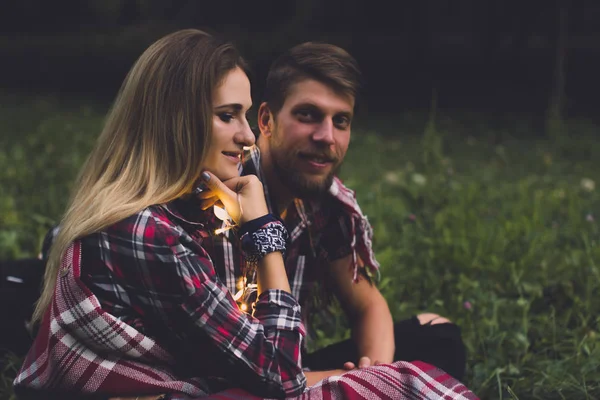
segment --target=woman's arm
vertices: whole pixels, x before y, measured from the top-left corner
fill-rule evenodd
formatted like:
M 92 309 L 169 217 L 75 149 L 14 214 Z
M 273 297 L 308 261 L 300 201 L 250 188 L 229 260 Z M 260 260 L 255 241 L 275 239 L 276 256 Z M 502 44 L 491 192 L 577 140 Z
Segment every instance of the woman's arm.
M 267 288 L 258 296 L 253 317 L 240 311 L 231 294 L 217 276 L 208 254 L 178 226 L 173 224 L 166 215 L 152 215 L 137 218 L 138 226 L 133 227 L 131 246 L 124 246 L 122 239 L 110 246 L 119 255 L 111 254 L 110 259 L 126 267 L 119 274 L 130 284 L 135 286 L 129 294 L 135 296 L 133 307 L 141 311 L 145 320 L 151 319 L 154 326 L 162 326 L 175 343 L 179 341 L 188 358 L 210 366 L 211 361 L 228 368 L 215 368 L 214 372 L 250 391 L 268 397 L 298 396 L 307 386 L 300 362 L 300 351 L 305 332 L 298 303 L 289 293 L 281 289 Z M 220 359 L 216 362 L 207 357 L 206 346 L 218 349 Z M 259 268 L 269 267 L 271 261 L 277 260 L 277 252 L 263 259 Z M 189 370 L 190 376 L 194 376 L 194 372 Z
M 285 231 L 279 221 L 264 215 L 267 211 L 261 184 L 255 177 L 244 177 L 226 183 L 234 186 L 237 194 L 213 176 L 209 187 L 219 193 L 231 216 L 235 214 L 243 229 L 260 244 L 261 239 L 279 239 L 274 241 L 266 240 L 259 249 L 257 272 L 259 295 L 255 303 L 254 317 L 241 312 L 228 290 L 218 278 L 211 260 L 199 241 L 194 240 L 179 226 L 171 221 L 171 216 L 150 211 L 124 224 L 120 236 L 130 242 L 124 247 L 122 240 L 108 247 L 121 254 L 107 258 L 113 262 L 118 258 L 118 264 L 126 266 L 127 271 L 117 274 L 137 287 L 133 308 L 141 311 L 146 321 L 150 318 L 154 326 L 162 326 L 170 338 L 171 343 L 185 353 L 186 359 L 196 360 L 201 369 L 257 394 L 269 397 L 297 396 L 306 388 L 306 380 L 300 362 L 301 345 L 305 334 L 297 301 L 291 296 L 282 256 L 285 240 L 277 236 L 277 231 Z M 194 376 L 194 367 L 190 367 L 189 376 Z M 218 349 L 218 354 L 209 349 Z M 202 377 L 206 372 L 197 373 Z

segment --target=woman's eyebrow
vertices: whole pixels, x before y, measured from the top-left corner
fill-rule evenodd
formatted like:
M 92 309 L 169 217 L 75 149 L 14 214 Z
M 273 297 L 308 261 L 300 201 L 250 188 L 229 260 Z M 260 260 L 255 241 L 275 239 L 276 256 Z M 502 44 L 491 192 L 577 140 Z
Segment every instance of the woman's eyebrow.
M 215 105 L 215 110 L 224 109 L 234 109 L 235 111 L 239 111 L 243 109 L 245 107 L 241 104 L 237 103 L 227 103 L 229 104 L 224 104 L 216 106 Z M 252 106 L 248 107 L 251 108 L 251 107 Z

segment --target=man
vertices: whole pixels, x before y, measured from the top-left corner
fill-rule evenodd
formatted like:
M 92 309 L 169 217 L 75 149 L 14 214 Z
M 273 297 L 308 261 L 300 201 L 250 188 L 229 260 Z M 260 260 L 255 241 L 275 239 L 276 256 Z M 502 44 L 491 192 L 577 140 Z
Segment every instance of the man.
M 305 43 L 291 49 L 276 60 L 269 71 L 264 98 L 258 112 L 259 135 L 256 146 L 245 154 L 243 174 L 257 174 L 263 183 L 271 212 L 281 217 L 290 232 L 291 240 L 286 256 L 286 268 L 292 291 L 307 314 L 313 311 L 309 306 L 315 297 L 323 302 L 323 294 L 332 291 L 337 297 L 352 326 L 352 339 L 306 355 L 302 361 L 310 370 L 322 371 L 307 373 L 309 384 L 330 375 L 340 374 L 349 369 L 400 360 L 421 360 L 442 368 L 459 380 L 463 378 L 465 366 L 465 349 L 457 326 L 434 314 L 423 314 L 394 325 L 387 303 L 369 277 L 379 268 L 371 247 L 371 227 L 357 204 L 353 192 L 346 188 L 336 176 L 348 148 L 356 98 L 359 90 L 360 72 L 355 60 L 343 49 L 329 44 Z M 234 293 L 239 290 L 244 263 L 240 250 L 229 243 L 229 232 L 214 241 L 216 257 L 224 257 L 223 270 L 217 271 Z

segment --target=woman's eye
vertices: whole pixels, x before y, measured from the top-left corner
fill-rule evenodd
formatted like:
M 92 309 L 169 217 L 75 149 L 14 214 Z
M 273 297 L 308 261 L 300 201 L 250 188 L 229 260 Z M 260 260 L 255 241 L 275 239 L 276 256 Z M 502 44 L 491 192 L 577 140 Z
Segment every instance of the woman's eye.
M 220 119 L 224 122 L 229 123 L 234 118 L 233 114 L 229 113 L 222 113 L 218 115 Z

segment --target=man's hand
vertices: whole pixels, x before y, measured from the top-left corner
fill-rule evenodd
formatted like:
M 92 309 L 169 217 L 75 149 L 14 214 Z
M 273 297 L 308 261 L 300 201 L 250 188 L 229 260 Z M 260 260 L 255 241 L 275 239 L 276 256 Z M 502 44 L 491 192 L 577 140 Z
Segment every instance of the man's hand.
M 347 371 L 352 370 L 356 368 L 360 369 L 369 367 L 372 365 L 377 365 L 381 364 L 377 361 L 374 363 L 372 363 L 370 358 L 365 356 L 364 356 L 360 358 L 358 362 L 358 366 L 357 366 L 352 362 L 345 362 L 343 368 Z

